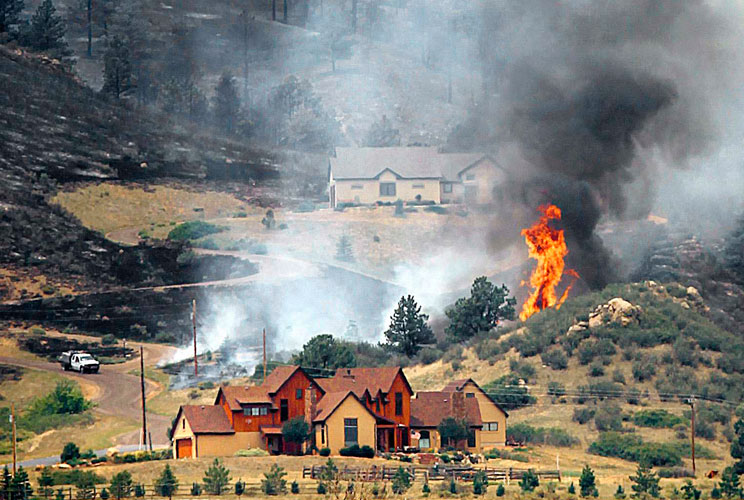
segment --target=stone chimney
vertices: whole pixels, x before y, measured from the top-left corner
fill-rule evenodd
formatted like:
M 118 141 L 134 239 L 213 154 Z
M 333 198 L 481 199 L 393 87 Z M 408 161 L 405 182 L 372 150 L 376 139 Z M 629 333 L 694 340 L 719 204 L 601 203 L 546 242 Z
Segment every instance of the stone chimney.
M 312 430 L 312 423 L 314 419 L 317 414 L 317 389 L 314 383 L 311 383 L 309 387 L 306 389 L 305 400 L 305 407 L 304 412 L 306 421 Z

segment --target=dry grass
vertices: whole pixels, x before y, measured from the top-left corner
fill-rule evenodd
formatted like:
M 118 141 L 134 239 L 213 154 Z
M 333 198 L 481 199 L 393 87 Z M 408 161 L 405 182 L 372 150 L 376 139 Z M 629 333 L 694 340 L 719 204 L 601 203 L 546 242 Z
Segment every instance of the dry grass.
M 155 229 L 159 223 L 163 229 L 171 223 L 197 219 L 230 216 L 234 213 L 248 208 L 244 203 L 230 195 L 217 192 L 199 192 L 179 187 L 156 185 L 146 189 L 142 185 L 134 184 L 126 185 L 118 183 L 88 184 L 74 191 L 60 192 L 51 200 L 77 216 L 86 227 L 106 233 L 119 229 L 133 227 Z
M 33 269 L 20 270 L 4 268 L 0 268 L 0 300 L 5 301 L 41 297 L 48 297 L 72 294 L 76 293 L 75 292 L 74 286 L 68 283 L 62 283 L 37 272 Z

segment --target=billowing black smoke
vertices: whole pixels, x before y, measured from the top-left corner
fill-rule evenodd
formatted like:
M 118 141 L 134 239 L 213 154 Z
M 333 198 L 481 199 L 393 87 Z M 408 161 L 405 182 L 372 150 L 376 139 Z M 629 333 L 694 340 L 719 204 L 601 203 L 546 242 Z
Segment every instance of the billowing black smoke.
M 563 223 L 569 245 L 569 261 L 591 288 L 599 288 L 616 278 L 611 256 L 594 230 L 604 214 L 618 218 L 646 216 L 652 203 L 629 199 L 628 187 L 655 177 L 640 151 L 661 151 L 681 167 L 690 155 L 702 150 L 707 140 L 707 118 L 698 87 L 689 83 L 700 77 L 708 62 L 702 59 L 711 44 L 711 29 L 690 30 L 696 19 L 712 19 L 701 1 L 645 0 L 610 2 L 534 0 L 489 4 L 486 10 L 481 46 L 484 86 L 488 103 L 478 111 L 487 113 L 493 140 L 524 163 L 521 182 L 526 183 L 521 201 L 530 209 L 536 208 L 535 202 L 557 204 L 563 211 Z M 651 195 L 654 187 L 636 186 L 635 191 Z M 702 47 L 698 53 L 689 52 L 695 46 Z

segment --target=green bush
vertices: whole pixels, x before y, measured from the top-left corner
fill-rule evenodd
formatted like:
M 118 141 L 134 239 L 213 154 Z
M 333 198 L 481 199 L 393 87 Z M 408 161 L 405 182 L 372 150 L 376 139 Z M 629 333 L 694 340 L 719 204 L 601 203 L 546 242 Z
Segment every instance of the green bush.
M 520 488 L 525 492 L 532 492 L 539 485 L 539 481 L 538 477 L 532 469 L 530 469 L 524 473 L 522 478 L 519 482 Z
M 598 431 L 622 431 L 622 414 L 620 408 L 612 404 L 607 404 L 600 407 L 595 415 L 594 419 L 595 425 Z
M 535 427 L 522 423 L 516 423 L 507 427 L 507 439 L 512 439 L 518 442 L 534 444 L 542 444 L 559 447 L 569 447 L 579 443 L 579 440 L 570 434 L 562 428 L 556 427 Z
M 656 428 L 673 428 L 680 424 L 684 424 L 687 422 L 681 417 L 670 413 L 665 410 L 660 409 L 658 410 L 642 410 L 634 413 L 632 417 L 633 423 L 638 426 Z
M 601 432 L 598 441 L 593 441 L 589 447 L 589 453 L 609 457 L 616 457 L 631 461 L 647 463 L 652 466 L 679 466 L 682 462 L 682 454 L 679 446 L 672 443 L 646 443 L 638 436 L 613 432 Z
M 66 443 L 60 456 L 60 460 L 63 462 L 67 462 L 71 460 L 75 460 L 80 458 L 80 452 L 79 448 L 76 444 L 72 442 Z
M 224 231 L 226 227 L 218 226 L 207 222 L 196 220 L 198 221 L 191 221 L 180 224 L 170 231 L 167 237 L 169 240 L 178 241 L 194 240 Z
M 117 343 L 117 339 L 116 338 L 113 334 L 105 334 L 101 339 L 101 344 L 105 346 L 113 345 Z
M 593 419 L 596 413 L 596 410 L 592 408 L 575 408 L 573 414 L 572 420 L 581 424 L 585 424 Z
M 319 450 L 319 455 L 323 457 L 327 457 L 330 456 L 331 451 L 330 448 L 324 447 Z
M 534 404 L 537 400 L 529 394 L 527 387 L 519 385 L 519 377 L 512 375 L 506 375 L 487 384 L 484 389 L 497 403 L 507 410 L 511 410 Z
M 568 359 L 563 350 L 557 347 L 549 349 L 541 354 L 541 359 L 544 364 L 555 370 L 563 370 L 567 368 L 568 364 Z
M 374 458 L 375 454 L 374 449 L 367 445 L 361 447 L 357 444 L 351 446 L 339 449 L 340 456 L 345 456 L 367 458 Z

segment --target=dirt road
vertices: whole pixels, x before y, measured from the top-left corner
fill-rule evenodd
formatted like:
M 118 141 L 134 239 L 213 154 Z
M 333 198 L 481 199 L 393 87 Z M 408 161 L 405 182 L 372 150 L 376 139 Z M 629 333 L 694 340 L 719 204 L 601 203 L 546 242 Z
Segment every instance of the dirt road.
M 117 365 L 102 365 L 100 373 L 83 375 L 73 372 L 64 372 L 59 364 L 40 360 L 22 359 L 0 356 L 0 364 L 16 365 L 32 369 L 47 371 L 62 375 L 84 384 L 94 385 L 96 389 L 92 397 L 96 405 L 95 411 L 103 414 L 130 418 L 141 423 L 140 377 L 127 373 L 133 370 L 139 370 L 139 357 Z M 163 444 L 167 442 L 166 431 L 170 423 L 170 418 L 147 412 L 148 429 L 151 433 L 153 444 Z M 168 346 L 149 344 L 143 344 L 146 367 L 154 366 L 159 360 L 171 354 L 175 349 Z M 123 434 L 116 438 L 116 444 L 123 445 L 139 444 L 140 430 Z M 148 398 L 165 389 L 155 382 L 145 379 L 146 394 Z

